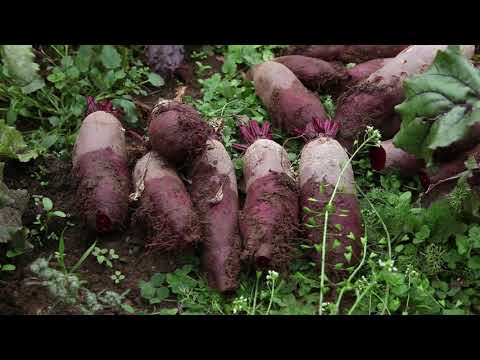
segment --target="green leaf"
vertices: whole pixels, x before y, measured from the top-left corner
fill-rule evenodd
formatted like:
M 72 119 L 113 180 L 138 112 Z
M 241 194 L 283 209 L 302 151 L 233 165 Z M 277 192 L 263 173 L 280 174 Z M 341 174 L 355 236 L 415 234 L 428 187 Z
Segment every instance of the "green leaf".
M 46 197 L 43 197 L 42 200 L 42 202 L 44 210 L 48 211 L 52 210 L 53 206 L 53 204 L 52 200 Z
M 156 288 L 155 297 L 155 298 L 161 301 L 169 297 L 170 293 L 169 289 L 166 287 L 162 287 L 157 289 Z
M 54 216 L 64 218 L 66 217 L 66 214 L 64 212 L 60 211 L 55 211 L 51 214 Z
M 426 160 L 428 164 L 432 165 L 432 155 L 434 150 L 447 147 L 453 143 L 465 138 L 473 124 L 480 122 L 480 73 L 460 51 L 459 46 L 450 46 L 444 51 L 439 51 L 431 67 L 422 74 L 411 76 L 404 81 L 406 100 L 401 104 L 396 106 L 396 110 L 402 117 L 402 127 L 393 140 L 396 146 L 418 157 Z
M 149 283 L 144 283 L 140 288 L 142 298 L 150 299 L 154 297 L 155 295 L 156 289 Z
M 110 45 L 104 45 L 101 52 L 100 59 L 103 65 L 108 69 L 115 69 L 121 66 L 121 57 L 117 50 L 116 50 L 114 46 Z
M 474 257 L 470 257 L 468 261 L 468 267 L 473 270 L 480 270 L 480 256 L 472 256 Z
M 165 282 L 166 276 L 165 274 L 161 273 L 155 273 L 150 280 L 150 283 L 155 287 L 160 287 Z
M 34 61 L 35 57 L 32 45 L 2 45 L 2 59 L 9 76 L 18 84 L 22 86 L 28 85 L 34 81 L 40 79 L 38 72 L 40 66 Z
M 160 87 L 164 85 L 164 79 L 159 75 L 155 73 L 151 72 L 148 76 L 148 80 L 151 85 L 158 87 Z
M 462 309 L 444 309 L 443 311 L 443 315 L 465 315 L 465 311 Z
M 138 116 L 136 112 L 136 107 L 133 101 L 126 99 L 123 98 L 119 99 L 115 99 L 111 102 L 114 106 L 122 108 L 125 113 L 125 117 L 127 121 L 131 123 L 135 123 L 138 122 Z
M 16 266 L 12 264 L 5 264 L 7 265 L 3 265 L 1 268 L 2 271 L 14 271 L 16 268 Z
M 21 133 L 13 127 L 9 126 L 5 124 L 4 120 L 0 120 L 0 157 L 6 157 L 10 158 L 17 159 L 22 162 L 27 162 L 32 159 L 36 158 L 39 155 L 34 151 L 27 151 L 27 146 L 25 142 Z

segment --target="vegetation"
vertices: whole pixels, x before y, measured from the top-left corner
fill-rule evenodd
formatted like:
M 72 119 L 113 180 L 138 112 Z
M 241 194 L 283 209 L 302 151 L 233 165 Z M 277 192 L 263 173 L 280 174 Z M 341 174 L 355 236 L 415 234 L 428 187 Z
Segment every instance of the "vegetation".
M 113 246 L 102 244 L 102 235 L 77 259 L 70 259 L 70 244 L 64 240 L 71 229 L 79 226 L 76 219 L 65 212 L 46 195 L 33 194 L 29 207 L 36 210 L 34 218 L 22 231 L 35 256 L 30 266 L 31 273 L 26 286 L 42 285 L 57 302 L 44 311 L 48 313 L 64 312 L 69 309 L 86 314 L 113 312 L 144 315 L 207 314 L 240 315 L 322 315 L 345 314 L 355 315 L 472 314 L 480 312 L 480 246 L 479 205 L 475 185 L 470 180 L 477 170 L 475 159 L 470 159 L 456 181 L 453 191 L 427 208 L 421 202 L 424 190 L 416 177 L 406 177 L 396 171 L 385 174 L 372 170 L 367 150 L 381 141 L 380 132 L 368 126 L 361 141 L 357 140 L 342 168 L 353 167 L 356 188 L 364 225 L 364 234 L 361 240 L 362 254 L 357 265 L 349 268 L 346 278 L 336 283 L 326 275 L 325 262 L 313 262 L 305 255 L 313 248 L 305 243 L 298 246 L 288 274 L 279 273 L 270 269 L 241 271 L 237 292 L 225 297 L 209 287 L 197 257 L 184 255 L 179 261 L 182 265 L 170 272 L 150 271 L 132 286 L 128 269 L 135 267 L 134 254 L 123 258 Z M 3 46 L 0 68 L 0 160 L 30 167 L 32 176 L 44 184 L 35 191 L 47 194 L 51 182 L 42 160 L 50 154 L 62 161 L 71 162 L 72 148 L 87 109 L 87 96 L 92 96 L 97 103 L 107 101 L 117 110 L 124 127 L 147 133 L 147 124 L 142 118 L 137 101 L 168 86 L 184 85 L 177 79 L 165 81 L 144 63 L 142 46 L 84 45 L 52 45 L 48 46 Z M 453 47 L 445 51 L 437 63 L 424 74 L 413 76 L 405 82 L 407 100 L 397 108 L 407 122 L 395 139 L 400 147 L 432 162 L 433 149 L 449 146 L 464 136 L 467 128 L 478 120 L 479 74 Z M 274 58 L 284 46 L 271 45 L 231 45 L 227 46 L 205 46 L 190 53 L 200 91 L 199 96 L 184 96 L 183 101 L 197 110 L 203 119 L 220 132 L 221 141 L 232 159 L 239 179 L 243 168 L 241 153 L 232 145 L 241 142 L 239 126 L 252 119 L 262 124 L 271 119 L 245 74 L 251 66 Z M 8 282 L 17 270 L 15 264 L 27 255 L 27 246 L 20 248 L 13 243 L 0 245 L 0 280 Z M 296 174 L 303 141 L 274 129 L 273 140 L 284 146 Z M 107 285 L 103 291 L 93 292 L 78 270 L 89 262 L 102 269 Z M 438 96 L 457 96 L 456 101 L 434 109 L 428 114 L 421 113 L 419 103 L 432 102 Z M 333 191 L 324 211 L 311 216 L 310 227 L 328 221 L 337 191 Z M 330 118 L 335 116 L 336 100 L 328 94 L 317 94 Z M 437 73 L 446 74 L 451 79 L 433 84 L 428 77 Z M 216 73 L 207 60 L 223 56 L 221 68 Z M 322 229 L 323 240 L 314 250 L 326 254 L 326 230 Z M 132 306 L 129 296 L 133 293 L 140 294 L 142 306 Z M 39 256 L 51 244 L 55 250 L 50 257 Z M 442 126 L 449 120 L 457 123 L 456 132 Z M 413 142 L 412 132 L 424 134 L 421 142 Z M 428 99 L 418 90 L 434 87 Z M 414 128 L 427 115 L 437 121 L 421 122 L 422 129 Z M 4 206 L 4 192 L 0 186 L 0 211 Z M 115 291 L 124 286 L 131 287 L 120 294 Z

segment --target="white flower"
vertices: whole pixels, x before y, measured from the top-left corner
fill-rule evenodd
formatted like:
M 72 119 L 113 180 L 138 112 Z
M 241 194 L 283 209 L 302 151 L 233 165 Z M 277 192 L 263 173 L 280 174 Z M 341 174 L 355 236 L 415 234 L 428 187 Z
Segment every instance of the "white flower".
M 269 270 L 267 275 L 266 277 L 267 281 L 272 282 L 273 282 L 277 279 L 279 275 L 278 272 L 270 270 Z

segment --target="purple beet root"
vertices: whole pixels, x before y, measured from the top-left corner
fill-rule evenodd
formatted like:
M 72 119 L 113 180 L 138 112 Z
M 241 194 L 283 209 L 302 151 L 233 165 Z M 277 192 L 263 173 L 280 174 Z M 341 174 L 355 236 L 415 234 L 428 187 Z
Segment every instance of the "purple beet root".
M 313 215 L 317 212 L 324 212 L 339 178 L 340 179 L 339 188 L 333 201 L 334 211 L 330 213 L 327 228 L 327 237 L 326 270 L 329 278 L 336 282 L 345 277 L 347 269 L 357 263 L 361 254 L 362 219 L 356 193 L 353 169 L 349 165 L 341 176 L 342 165 L 348 160 L 348 155 L 340 144 L 333 138 L 338 130 L 338 125 L 330 121 L 323 121 L 315 119 L 311 124 L 312 130 L 307 134 L 307 138 L 313 139 L 306 144 L 302 150 L 299 169 L 299 177 L 301 197 L 302 219 L 303 224 L 308 224 L 308 220 L 312 217 L 315 221 L 316 227 L 306 227 L 306 235 L 309 245 L 321 245 L 323 238 L 324 214 Z M 314 250 L 311 254 L 312 258 L 317 261 L 321 259 L 319 251 Z
M 319 59 L 297 55 L 292 55 L 275 58 L 274 61 L 284 65 L 295 74 L 296 77 L 308 88 L 313 90 L 326 91 L 330 93 L 339 91 L 349 79 L 349 76 L 344 66 L 340 64 L 330 63 Z
M 192 183 L 190 189 L 192 201 L 198 213 L 203 230 L 203 239 L 201 260 L 203 268 L 207 275 L 210 286 L 225 294 L 232 293 L 238 286 L 238 275 L 240 271 L 240 264 L 241 242 L 238 223 L 238 204 L 237 185 L 234 166 L 228 154 L 222 144 L 216 140 L 208 140 L 206 152 L 194 163 L 190 178 Z
M 173 101 L 165 101 L 158 104 L 152 112 L 150 125 L 148 130 L 152 149 L 165 159 L 176 165 L 187 163 L 203 152 L 206 146 L 206 142 L 211 131 L 207 123 L 202 120 L 198 112 L 190 106 Z
M 418 173 L 425 165 L 424 161 L 419 160 L 414 156 L 394 146 L 392 139 L 382 142 L 379 147 L 372 147 L 369 154 L 372 168 L 377 171 L 399 171 L 404 175 L 412 175 Z
M 347 63 L 362 63 L 373 59 L 394 57 L 409 46 L 407 45 L 293 45 L 288 48 L 286 53 L 289 55 L 300 55 L 322 59 L 326 61 L 341 61 Z
M 420 179 L 424 188 L 427 189 L 432 185 L 436 184 L 451 177 L 453 177 L 466 170 L 465 162 L 467 161 L 470 156 L 474 156 L 478 163 L 480 160 L 480 145 L 477 145 L 476 147 L 460 154 L 454 159 L 451 159 L 447 162 L 440 163 L 437 167 L 429 169 L 424 169 L 420 171 Z
M 244 176 L 246 183 L 246 200 L 240 216 L 240 230 L 244 243 L 243 259 L 258 269 L 272 269 L 282 271 L 287 270 L 294 248 L 294 243 L 298 226 L 298 199 L 297 190 L 287 153 L 280 145 L 269 139 L 272 135 L 268 132 L 269 124 L 265 123 L 261 129 L 254 120 L 248 126 L 240 128 L 244 138 L 249 143 L 253 142 L 247 149 L 244 155 Z M 246 148 L 245 145 L 237 148 Z
M 400 115 L 396 113 L 393 117 L 387 120 L 382 122 L 379 127 L 379 130 L 382 136 L 383 141 L 384 140 L 388 140 L 393 139 L 394 136 L 400 131 L 402 120 Z
M 293 248 L 292 240 L 295 236 L 298 224 L 298 200 L 294 183 L 286 174 L 271 172 L 270 174 L 262 177 L 251 183 L 247 190 L 247 195 L 240 219 L 240 229 L 245 242 L 244 257 L 255 264 L 256 268 L 263 269 L 268 268 L 284 271 L 288 265 Z
M 392 58 L 383 58 L 381 59 L 375 59 L 362 63 L 356 65 L 350 69 L 348 69 L 348 74 L 350 77 L 350 84 L 361 82 L 360 81 L 365 79 L 373 73 L 385 65 Z
M 183 45 L 146 45 L 146 53 L 149 65 L 152 70 L 162 76 L 167 77 L 172 77 L 175 71 L 179 68 L 183 62 L 184 58 L 184 49 Z
M 190 197 L 183 183 L 174 170 L 155 152 L 149 152 L 136 163 L 133 175 L 136 193 L 141 194 L 140 205 L 133 216 L 133 225 L 144 229 L 146 233 L 147 247 L 165 251 L 181 251 L 195 246 L 200 240 L 200 227 L 198 217 L 194 211 Z
M 91 228 L 101 233 L 113 231 L 122 227 L 126 218 L 128 209 L 128 196 L 130 192 L 131 184 L 127 160 L 123 125 L 111 114 L 103 111 L 96 111 L 87 116 L 83 122 L 76 140 L 73 153 L 73 168 L 72 172 L 74 185 L 76 189 L 76 201 L 78 205 L 78 212 L 81 219 Z
M 253 80 L 256 92 L 265 106 L 272 119 L 272 124 L 292 135 L 297 135 L 297 131 L 303 129 L 314 117 L 319 118 L 326 119 L 327 116 L 320 100 L 302 84 L 295 74 L 284 65 L 274 61 L 267 61 L 267 62 L 254 66 L 249 72 L 248 76 Z
M 404 50 L 367 78 L 348 90 L 338 101 L 335 119 L 341 126 L 339 136 L 342 145 L 350 149 L 357 138 L 362 136 L 368 125 L 379 128 L 383 122 L 392 118 L 394 114 L 394 107 L 402 102 L 405 98 L 403 82 L 406 77 L 424 72 L 432 64 L 438 51 L 446 49 L 448 45 L 413 45 Z M 462 48 L 463 53 L 468 57 L 472 56 L 473 47 L 465 44 Z

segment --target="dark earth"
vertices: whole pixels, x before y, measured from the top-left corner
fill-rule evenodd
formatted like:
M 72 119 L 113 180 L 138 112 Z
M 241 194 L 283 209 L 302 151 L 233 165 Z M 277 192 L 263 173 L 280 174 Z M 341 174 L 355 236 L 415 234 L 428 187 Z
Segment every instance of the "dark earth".
M 145 308 L 148 302 L 143 301 L 138 286 L 140 280 L 147 280 L 155 273 L 172 271 L 181 264 L 181 260 L 173 255 L 150 251 L 145 248 L 145 240 L 131 229 L 107 235 L 98 236 L 90 232 L 80 222 L 76 215 L 75 190 L 72 185 L 71 172 L 72 164 L 51 156 L 26 163 L 7 161 L 4 170 L 5 184 L 12 189 L 27 189 L 31 195 L 40 195 L 48 197 L 53 201 L 54 209 L 63 211 L 70 216 L 68 220 L 75 225 L 67 228 L 64 234 L 65 246 L 65 263 L 68 270 L 74 265 L 97 238 L 97 246 L 101 248 L 113 248 L 120 258 L 114 262 L 114 270 L 120 270 L 126 278 L 116 285 L 110 277 L 113 271 L 102 264 L 98 264 L 94 256 L 89 256 L 77 272 L 80 279 L 88 281 L 85 286 L 90 290 L 97 293 L 103 290 L 113 290 L 120 294 L 129 289 L 125 302 L 137 309 Z M 19 314 L 81 314 L 80 310 L 74 307 L 59 304 L 51 308 L 57 300 L 49 294 L 47 288 L 34 282 L 40 282 L 29 269 L 29 265 L 39 257 L 49 258 L 58 248 L 58 241 L 45 241 L 44 246 L 35 246 L 32 251 L 8 260 L 17 267 L 13 272 L 4 272 L 0 281 L 0 314 L 6 315 Z M 167 79 L 164 87 L 148 96 L 136 99 L 137 110 L 144 129 L 147 125 L 149 113 L 159 98 L 170 99 L 181 99 L 181 95 L 196 98 L 201 96 L 200 86 L 195 75 L 195 62 L 190 59 L 187 51 L 185 61 L 175 78 Z M 147 149 L 136 136 L 127 136 L 127 144 L 129 165 L 131 172 L 136 161 L 146 153 Z M 31 228 L 40 209 L 36 209 L 32 199 L 23 217 L 23 225 Z M 223 59 L 213 54 L 203 62 L 212 66 L 203 77 L 207 78 L 219 71 Z M 49 230 L 60 234 L 65 224 L 65 219 L 49 222 Z M 49 182 L 44 187 L 32 175 L 39 170 L 39 166 L 44 166 L 47 174 L 42 178 Z M 101 312 L 98 314 L 119 314 L 125 312 L 115 309 Z M 128 222 L 135 209 L 136 204 L 130 204 Z M 6 248 L 0 247 L 0 258 L 5 258 Z M 55 267 L 56 260 L 52 258 L 50 266 Z

